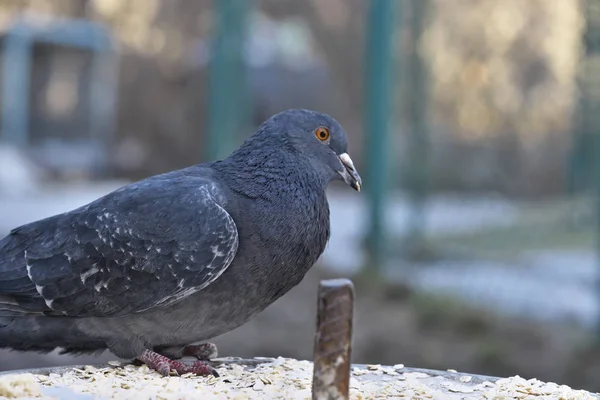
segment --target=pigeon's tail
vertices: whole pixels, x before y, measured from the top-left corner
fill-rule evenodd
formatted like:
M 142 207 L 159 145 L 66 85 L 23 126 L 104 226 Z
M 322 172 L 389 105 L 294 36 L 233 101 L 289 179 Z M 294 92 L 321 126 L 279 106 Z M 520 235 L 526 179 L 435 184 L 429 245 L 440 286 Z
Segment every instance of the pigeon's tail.
M 62 353 L 94 353 L 106 349 L 106 343 L 93 339 L 78 330 L 74 319 L 57 317 L 20 317 L 0 316 L 0 348 L 7 348 L 19 351 L 32 351 L 46 353 L 60 348 Z
M 51 352 L 54 348 L 50 344 L 39 346 L 40 340 L 44 335 L 49 336 L 48 329 L 39 329 L 39 324 L 35 323 L 33 318 L 26 318 L 15 316 L 5 316 L 10 314 L 7 313 L 0 317 L 0 348 L 7 348 L 26 351 L 29 350 L 45 352 Z

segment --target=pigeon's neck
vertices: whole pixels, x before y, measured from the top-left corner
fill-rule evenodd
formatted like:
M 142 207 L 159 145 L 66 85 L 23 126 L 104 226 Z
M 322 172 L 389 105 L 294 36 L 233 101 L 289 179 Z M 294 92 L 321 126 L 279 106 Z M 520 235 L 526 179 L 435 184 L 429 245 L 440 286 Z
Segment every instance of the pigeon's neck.
M 229 157 L 213 164 L 213 168 L 219 172 L 222 177 L 228 184 L 229 188 L 244 196 L 252 198 L 262 198 L 266 200 L 282 199 L 288 196 L 295 198 L 304 190 L 307 196 L 319 196 L 325 193 L 326 182 L 323 182 L 309 162 L 294 152 L 280 146 L 266 146 L 253 142 L 245 144 Z

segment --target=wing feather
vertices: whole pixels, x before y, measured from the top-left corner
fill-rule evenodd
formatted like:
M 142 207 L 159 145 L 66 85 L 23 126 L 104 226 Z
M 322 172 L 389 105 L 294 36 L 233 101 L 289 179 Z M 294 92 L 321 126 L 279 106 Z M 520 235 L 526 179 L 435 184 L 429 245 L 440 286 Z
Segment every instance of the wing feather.
M 144 311 L 158 306 L 171 304 L 201 290 L 218 278 L 232 262 L 238 248 L 238 234 L 235 222 L 220 203 L 223 198 L 217 186 L 208 179 L 180 178 L 174 182 L 159 176 L 120 189 L 82 208 L 16 229 L 0 243 L 0 296 L 9 296 L 17 302 L 41 305 L 31 299 L 41 298 L 46 307 L 38 312 L 75 316 L 115 316 Z M 4 308 L 15 313 L 15 304 L 5 304 Z

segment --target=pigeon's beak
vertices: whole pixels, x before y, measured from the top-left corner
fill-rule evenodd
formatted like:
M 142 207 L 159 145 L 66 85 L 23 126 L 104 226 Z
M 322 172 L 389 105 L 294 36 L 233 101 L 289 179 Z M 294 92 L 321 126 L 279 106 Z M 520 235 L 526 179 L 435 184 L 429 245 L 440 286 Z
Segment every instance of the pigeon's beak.
M 339 172 L 346 184 L 350 185 L 354 189 L 357 191 L 360 191 L 362 183 L 361 177 L 358 173 L 355 168 L 352 160 L 347 153 L 343 153 L 338 156 L 343 167 L 343 170 Z

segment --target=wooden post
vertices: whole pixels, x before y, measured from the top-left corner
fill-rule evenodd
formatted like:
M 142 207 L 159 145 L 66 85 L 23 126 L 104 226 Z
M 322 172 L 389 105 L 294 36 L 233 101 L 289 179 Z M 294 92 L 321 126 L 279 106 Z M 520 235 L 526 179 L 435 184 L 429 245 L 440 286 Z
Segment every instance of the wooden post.
M 351 358 L 351 350 L 353 318 L 354 288 L 352 282 L 346 279 L 322 280 L 319 286 L 317 320 L 314 347 L 314 365 L 312 395 L 312 400 L 347 400 L 349 396 L 349 389 Z

